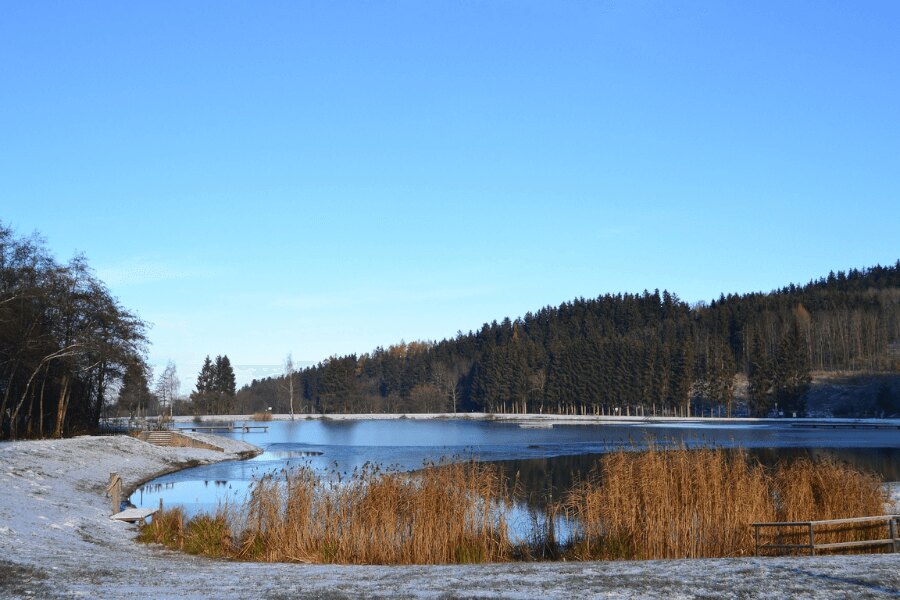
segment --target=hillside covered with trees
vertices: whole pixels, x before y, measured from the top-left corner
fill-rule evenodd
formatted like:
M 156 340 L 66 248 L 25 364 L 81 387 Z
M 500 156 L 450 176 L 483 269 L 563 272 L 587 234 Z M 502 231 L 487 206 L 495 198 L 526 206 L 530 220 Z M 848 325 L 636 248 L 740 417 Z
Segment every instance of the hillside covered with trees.
M 248 412 L 273 407 L 274 412 L 287 412 L 291 400 L 298 412 L 450 412 L 463 411 L 590 414 L 731 414 L 735 404 L 735 375 L 744 374 L 749 380 L 748 413 L 766 416 L 777 405 L 783 412 L 802 415 L 812 372 L 900 372 L 900 260 L 895 265 L 834 273 L 805 285 L 791 285 L 772 292 L 721 296 L 716 301 L 690 306 L 668 291 L 581 298 L 517 318 L 487 323 L 477 330 L 438 342 L 400 343 L 362 355 L 336 356 L 292 375 L 256 380 L 238 392 L 235 405 Z M 898 400 L 894 391 L 887 389 L 881 413 L 896 412 Z
M 484 324 L 480 329 L 438 342 L 403 342 L 362 355 L 336 356 L 297 372 L 289 356 L 283 376 L 257 380 L 235 392 L 234 372 L 227 354 L 206 359 L 189 400 L 182 397 L 176 366 L 170 362 L 151 386 L 152 374 L 146 363 L 146 323 L 122 307 L 79 255 L 63 265 L 55 260 L 37 236 L 18 237 L 0 224 L 0 439 L 59 436 L 95 429 L 106 407 L 124 417 L 154 414 L 223 414 L 273 411 L 285 413 L 488 412 L 586 414 L 734 414 L 737 382 L 745 377 L 749 385 L 740 409 L 754 415 L 769 415 L 773 409 L 803 415 L 812 373 L 889 374 L 888 382 L 871 392 L 873 416 L 900 413 L 900 386 L 893 384 L 900 373 L 900 264 L 834 273 L 802 286 L 793 285 L 768 293 L 720 296 L 716 301 L 690 306 L 668 291 L 581 298 L 517 318 Z

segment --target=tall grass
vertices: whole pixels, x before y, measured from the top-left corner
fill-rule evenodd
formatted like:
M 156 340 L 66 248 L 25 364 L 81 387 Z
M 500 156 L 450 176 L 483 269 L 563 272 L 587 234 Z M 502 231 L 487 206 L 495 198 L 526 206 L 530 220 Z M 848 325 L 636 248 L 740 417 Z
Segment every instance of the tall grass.
M 617 452 L 604 457 L 589 479 L 570 491 L 564 506 L 578 529 L 568 554 L 575 559 L 652 559 L 730 556 L 754 553 L 752 522 L 804 521 L 883 514 L 885 497 L 879 479 L 833 461 L 814 462 L 802 459 L 780 464 L 770 471 L 749 458 L 744 451 L 722 450 L 652 449 L 646 452 Z M 817 537 L 817 541 L 848 541 L 864 537 L 864 532 L 843 530 Z M 782 535 L 797 538 L 800 530 Z
M 543 529 L 526 542 L 512 543 L 503 512 L 513 505 L 512 487 L 496 466 L 476 463 L 442 464 L 413 474 L 385 473 L 376 466 L 366 466 L 345 479 L 325 479 L 308 467 L 267 475 L 256 481 L 245 507 L 221 509 L 215 516 L 199 516 L 185 523 L 179 508 L 162 514 L 142 529 L 141 539 L 196 553 L 244 560 L 360 564 L 434 564 L 488 562 L 536 558 L 593 559 L 646 559 L 731 556 L 754 552 L 751 523 L 761 521 L 810 520 L 883 514 L 885 500 L 879 479 L 834 462 L 801 459 L 767 469 L 741 451 L 652 448 L 643 452 L 618 452 L 604 456 L 590 476 L 567 493 L 562 504 L 548 507 Z M 564 511 L 572 523 L 574 534 L 561 548 L 552 526 L 556 512 Z M 818 541 L 855 540 L 859 532 L 835 531 Z
M 154 515 L 152 522 L 141 527 L 138 540 L 147 543 L 158 543 L 193 554 L 199 554 L 212 557 L 230 557 L 234 549 L 231 530 L 228 520 L 228 510 L 223 508 L 214 515 L 201 514 L 185 522 L 185 516 L 181 508 L 176 507 Z

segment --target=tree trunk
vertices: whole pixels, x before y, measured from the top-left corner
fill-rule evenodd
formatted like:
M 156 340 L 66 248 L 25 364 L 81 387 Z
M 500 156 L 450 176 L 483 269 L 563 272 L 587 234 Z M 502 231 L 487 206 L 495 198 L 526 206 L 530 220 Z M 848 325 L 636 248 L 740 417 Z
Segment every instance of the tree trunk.
M 21 397 L 10 418 L 10 437 L 15 440 L 17 436 L 17 421 L 20 410 L 28 396 L 33 381 L 40 371 L 45 365 L 45 361 L 42 361 L 34 371 L 28 381 Z M 32 394 L 32 402 L 33 400 L 33 392 Z
M 97 397 L 91 412 L 91 426 L 96 427 L 99 423 L 102 412 L 104 397 L 106 362 L 99 364 L 97 379 Z
M 7 382 L 7 386 L 2 403 L 0 406 L 0 435 L 2 435 L 2 426 L 5 418 L 7 406 L 11 391 L 13 387 L 13 382 L 19 363 L 18 358 L 10 372 L 9 378 Z M 12 423 L 10 423 L 10 430 L 12 427 Z
M 56 426 L 53 435 L 54 438 L 60 438 L 62 435 L 67 408 L 69 393 L 69 376 L 63 374 L 57 410 Z
M 294 394 L 293 377 L 292 371 L 289 375 L 289 396 L 290 410 L 291 420 L 294 420 L 294 407 L 293 398 Z
M 45 373 L 45 377 L 42 383 L 40 396 L 39 401 L 39 437 L 42 438 L 44 437 L 43 427 L 44 415 L 44 395 L 45 387 L 47 379 L 47 375 Z

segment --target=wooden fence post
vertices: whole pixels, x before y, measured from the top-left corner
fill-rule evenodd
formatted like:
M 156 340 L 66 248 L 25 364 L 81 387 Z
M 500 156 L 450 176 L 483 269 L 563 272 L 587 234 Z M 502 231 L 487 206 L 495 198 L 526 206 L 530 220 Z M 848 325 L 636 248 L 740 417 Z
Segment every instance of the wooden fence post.
M 106 489 L 107 493 L 111 498 L 112 510 L 112 514 L 116 514 L 120 512 L 121 508 L 121 500 L 122 482 L 120 476 L 115 472 L 111 472 L 109 479 L 109 483 Z
M 892 540 L 892 548 L 893 552 L 900 552 L 900 540 L 898 540 L 898 535 L 897 526 L 898 518 L 891 518 L 889 522 L 889 526 L 890 536 Z

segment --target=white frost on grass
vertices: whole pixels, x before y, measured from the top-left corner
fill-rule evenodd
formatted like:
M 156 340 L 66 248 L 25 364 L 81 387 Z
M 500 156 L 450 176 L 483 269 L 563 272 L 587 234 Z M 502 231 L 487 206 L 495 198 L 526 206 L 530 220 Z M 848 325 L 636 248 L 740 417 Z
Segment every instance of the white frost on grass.
M 241 450 L 231 445 L 228 452 L 182 448 L 159 448 L 126 436 L 0 443 L 0 597 L 183 598 L 299 598 L 418 597 L 585 598 L 796 597 L 800 598 L 895 597 L 900 594 L 900 554 L 786 558 L 750 558 L 617 562 L 517 563 L 463 566 L 407 566 L 397 567 L 240 563 L 210 560 L 134 542 L 135 527 L 109 519 L 111 501 L 103 496 L 109 473 L 117 471 L 129 487 L 188 461 L 208 462 L 234 459 Z M 29 495 L 40 489 L 37 499 Z
M 207 433 L 179 430 L 178 433 L 183 436 L 191 438 L 211 445 L 219 448 L 223 451 L 230 454 L 240 454 L 255 451 L 256 447 L 242 441 L 212 434 Z

